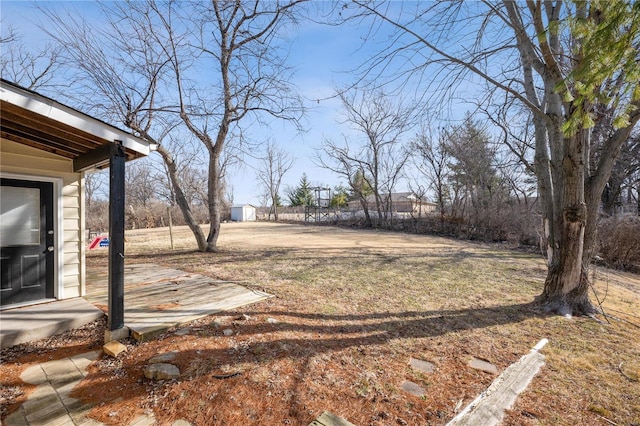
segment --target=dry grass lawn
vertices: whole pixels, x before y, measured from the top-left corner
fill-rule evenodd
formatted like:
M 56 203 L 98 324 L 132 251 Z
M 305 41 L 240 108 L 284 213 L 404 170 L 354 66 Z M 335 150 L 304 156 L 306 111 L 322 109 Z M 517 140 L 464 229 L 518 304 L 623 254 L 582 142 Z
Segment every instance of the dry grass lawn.
M 208 254 L 194 252 L 194 242 L 187 228 L 174 229 L 175 250 L 170 250 L 168 228 L 127 232 L 127 262 L 160 264 L 258 288 L 277 296 L 269 300 L 189 324 L 189 333 L 181 336 L 171 331 L 150 342 L 134 345 L 118 360 L 104 358 L 94 363 L 89 375 L 75 391 L 75 396 L 97 404 L 91 416 L 106 423 L 121 424 L 145 411 L 153 413 L 162 425 L 180 417 L 198 425 L 306 425 L 326 409 L 358 425 L 411 425 L 444 424 L 491 383 L 495 376 L 467 367 L 472 356 L 488 360 L 502 371 L 543 338 L 550 339 L 544 351 L 547 363 L 507 416 L 505 425 L 640 425 L 640 276 L 598 269 L 595 289 L 611 319 L 566 318 L 544 314 L 532 303 L 544 283 L 545 267 L 540 256 L 510 250 L 500 245 L 479 244 L 427 236 L 271 223 L 223 224 L 218 253 Z M 4 383 L 40 356 L 47 359 L 95 343 L 85 336 L 30 355 L 5 354 Z M 156 383 L 143 379 L 142 369 L 153 355 L 177 350 L 176 362 L 182 373 L 180 380 Z M 89 268 L 107 268 L 106 250 L 88 253 Z M 434 373 L 420 373 L 407 364 L 412 357 L 434 363 Z M 427 389 L 424 398 L 408 394 L 399 387 L 407 379 Z M 222 333 L 225 328 L 234 330 L 230 337 Z

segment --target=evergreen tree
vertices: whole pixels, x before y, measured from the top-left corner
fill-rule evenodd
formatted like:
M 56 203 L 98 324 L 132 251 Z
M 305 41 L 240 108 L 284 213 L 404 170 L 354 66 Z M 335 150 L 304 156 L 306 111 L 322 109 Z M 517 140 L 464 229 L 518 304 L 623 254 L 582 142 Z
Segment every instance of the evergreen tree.
M 448 133 L 448 138 L 445 144 L 446 153 L 451 157 L 451 161 L 448 165 L 452 172 L 450 178 L 451 182 L 458 187 L 458 191 L 462 202 L 467 205 L 465 210 L 469 209 L 477 216 L 480 210 L 486 209 L 500 196 L 499 192 L 504 189 L 500 181 L 495 167 L 496 157 L 496 149 L 492 144 L 488 133 L 483 128 L 481 123 L 473 120 L 468 113 L 463 123 L 459 126 L 452 128 Z
M 289 199 L 289 203 L 291 207 L 302 206 L 312 206 L 315 204 L 314 199 L 314 193 L 310 184 L 307 177 L 306 173 L 303 173 L 300 182 L 298 186 L 290 190 L 287 195 Z
M 348 189 L 341 185 L 339 185 L 334 188 L 334 192 L 332 198 L 331 196 L 331 201 L 330 206 L 334 208 L 340 208 L 348 206 L 349 196 Z
M 351 190 L 349 196 L 351 200 L 358 200 L 360 199 L 365 200 L 368 196 L 373 194 L 373 190 L 368 178 L 367 178 L 362 170 L 358 170 L 353 176 L 351 183 L 350 181 Z

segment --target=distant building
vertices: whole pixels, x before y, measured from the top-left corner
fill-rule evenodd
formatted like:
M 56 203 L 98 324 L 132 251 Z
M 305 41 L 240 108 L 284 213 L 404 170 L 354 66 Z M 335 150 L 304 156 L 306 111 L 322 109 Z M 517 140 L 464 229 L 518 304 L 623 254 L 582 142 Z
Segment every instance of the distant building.
M 248 203 L 244 205 L 236 205 L 231 208 L 231 220 L 239 222 L 250 221 L 256 221 L 256 208 Z
M 411 192 L 396 192 L 398 193 L 382 194 L 382 198 L 384 205 L 382 210 L 385 211 L 395 213 L 404 213 L 425 214 L 435 212 L 437 205 L 434 203 L 422 200 L 413 193 Z M 374 195 L 370 195 L 366 198 L 368 209 L 371 210 L 376 210 L 376 201 Z M 353 211 L 363 209 L 359 200 L 355 200 L 348 203 L 348 208 Z

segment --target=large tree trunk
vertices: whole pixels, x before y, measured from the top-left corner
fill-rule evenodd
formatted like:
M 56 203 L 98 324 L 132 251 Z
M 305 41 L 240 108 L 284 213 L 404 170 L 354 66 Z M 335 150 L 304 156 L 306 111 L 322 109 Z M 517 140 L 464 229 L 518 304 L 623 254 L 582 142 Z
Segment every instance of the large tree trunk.
M 376 206 L 376 211 L 377 215 L 376 226 L 379 228 L 386 227 L 386 210 L 383 211 L 382 200 L 376 188 L 374 194 L 374 195 Z
M 561 265 L 554 266 L 548 268 L 548 272 L 543 293 L 538 298 L 545 308 L 563 315 L 589 315 L 597 312 L 590 300 L 588 296 L 589 284 L 588 269 L 581 269 L 577 279 L 573 276 L 568 276 Z M 570 282 L 577 283 L 569 291 L 566 284 Z
M 210 252 L 217 252 L 217 241 L 220 233 L 221 213 L 221 171 L 219 161 L 219 155 L 215 149 L 212 149 L 209 158 L 209 174 L 208 189 L 209 195 L 208 200 L 208 204 L 210 223 L 210 230 L 207 238 L 207 242 L 205 251 Z
M 587 221 L 587 206 L 585 202 L 585 151 L 588 144 L 588 130 L 584 130 L 573 136 L 564 138 L 559 135 L 554 142 L 563 145 L 562 160 L 560 166 L 562 170 L 561 174 L 556 174 L 553 184 L 555 213 L 559 222 L 556 232 L 554 247 L 549 247 L 548 260 L 548 271 L 543 291 L 539 299 L 547 309 L 555 311 L 563 315 L 582 314 L 593 314 L 595 310 L 588 297 L 589 284 L 588 277 L 589 256 L 584 256 L 585 244 L 585 232 L 587 225 L 594 227 L 594 223 Z M 554 218 L 545 218 L 545 223 L 552 222 Z
M 359 195 L 359 200 L 365 216 L 365 227 L 373 227 L 373 223 L 371 218 L 370 215 L 368 207 L 368 203 L 364 195 L 360 194 Z
M 182 191 L 178 177 L 177 168 L 172 156 L 170 152 L 160 145 L 159 144 L 157 150 L 162 157 L 167 168 L 168 174 L 172 184 L 176 202 L 182 213 L 186 223 L 192 232 L 196 240 L 199 251 L 205 251 L 207 245 L 204 233 L 202 229 L 197 222 L 193 215 L 189 204 L 183 191 Z
M 278 222 L 278 196 L 277 191 L 271 193 L 271 206 L 269 216 L 269 221 L 271 218 L 271 213 L 273 213 L 274 219 L 274 221 Z

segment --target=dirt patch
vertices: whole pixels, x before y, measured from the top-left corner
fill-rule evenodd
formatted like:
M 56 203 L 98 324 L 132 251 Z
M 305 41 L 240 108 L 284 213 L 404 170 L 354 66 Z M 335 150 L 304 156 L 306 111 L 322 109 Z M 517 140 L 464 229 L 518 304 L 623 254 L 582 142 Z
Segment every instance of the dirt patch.
M 240 310 L 201 319 L 141 344 L 128 343 L 128 351 L 118 359 L 102 358 L 90 366 L 90 374 L 74 391 L 74 397 L 96 404 L 90 417 L 111 424 L 121 424 L 143 412 L 153 412 L 161 425 L 181 417 L 197 425 L 308 424 L 326 409 L 358 425 L 444 424 L 491 383 L 495 376 L 467 366 L 473 358 L 486 359 L 501 372 L 545 336 L 551 342 L 543 349 L 548 362 L 506 418 L 505 424 L 608 424 L 602 417 L 619 424 L 640 423 L 640 390 L 617 370 L 619 365 L 632 365 L 640 356 L 640 328 L 632 324 L 639 305 L 638 295 L 611 278 L 595 286 L 606 308 L 617 309 L 626 320 L 599 323 L 589 318 L 566 319 L 541 313 L 531 301 L 541 292 L 545 274 L 544 261 L 535 255 L 507 251 L 498 246 L 413 235 L 263 223 L 223 225 L 218 253 L 196 253 L 190 232 L 183 227 L 174 233 L 175 251 L 170 251 L 168 229 L 127 232 L 127 263 L 156 263 L 218 279 L 242 282 L 277 296 Z M 154 382 L 144 378 L 142 370 L 153 356 L 175 350 L 174 363 L 182 373 L 177 381 Z M 106 252 L 90 252 L 89 268 L 106 268 Z M 421 398 L 401 390 L 404 381 L 414 382 L 426 391 Z M 433 373 L 416 370 L 408 365 L 413 358 L 433 364 Z

